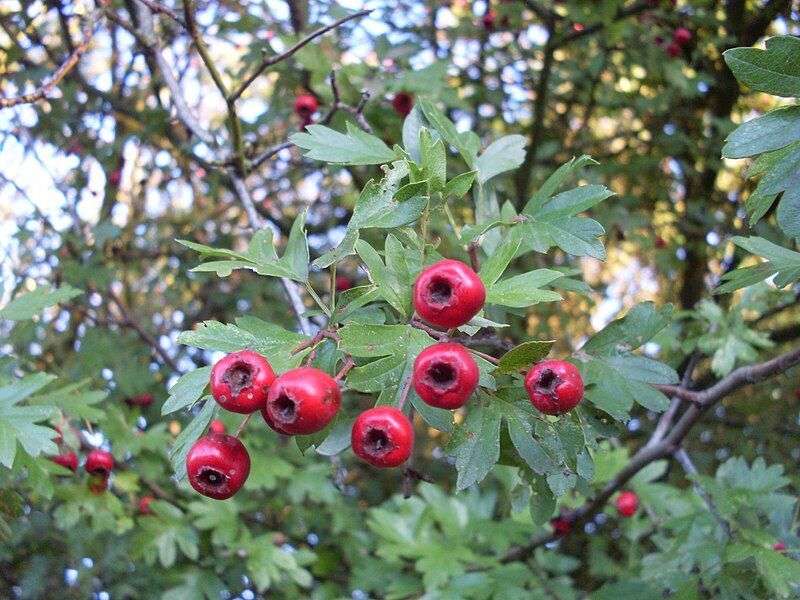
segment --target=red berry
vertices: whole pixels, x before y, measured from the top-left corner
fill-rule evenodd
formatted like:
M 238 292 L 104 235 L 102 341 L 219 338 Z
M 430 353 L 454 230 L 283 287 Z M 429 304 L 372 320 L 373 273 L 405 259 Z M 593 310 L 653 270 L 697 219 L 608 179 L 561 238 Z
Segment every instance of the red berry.
M 132 397 L 126 400 L 126 403 L 132 406 L 139 406 L 146 407 L 153 403 L 153 395 L 149 393 L 136 396 Z
M 142 515 L 152 515 L 154 514 L 153 510 L 152 510 L 149 505 L 154 500 L 154 496 L 149 495 L 142 497 L 139 501 L 139 513 Z
M 95 449 L 88 454 L 84 468 L 88 473 L 102 477 L 108 477 L 114 468 L 114 460 L 112 455 L 108 452 L 99 449 Z
M 664 239 L 660 236 L 656 236 L 655 241 L 655 247 L 659 249 L 662 249 L 666 247 L 666 243 Z
M 405 92 L 399 92 L 392 98 L 391 104 L 394 111 L 404 117 L 408 115 L 413 108 L 414 101 L 412 94 Z
M 78 458 L 75 452 L 68 452 L 62 454 L 50 457 L 49 458 L 51 461 L 74 472 L 76 472 L 78 468 Z
M 630 517 L 634 515 L 639 505 L 639 501 L 638 496 L 633 492 L 627 491 L 621 493 L 615 501 L 615 506 L 620 516 L 625 517 Z
M 533 406 L 542 413 L 550 415 L 561 415 L 575 408 L 583 397 L 584 385 L 580 373 L 574 365 L 563 361 L 549 360 L 534 365 L 527 374 L 524 385 Z
M 215 419 L 211 421 L 209 428 L 210 433 L 221 434 L 227 433 L 227 428 L 225 424 L 221 420 Z
M 305 94 L 296 98 L 294 105 L 294 110 L 297 115 L 304 119 L 310 118 L 318 109 L 318 102 L 316 97 L 311 94 Z
M 670 43 L 666 48 L 667 53 L 671 56 L 675 58 L 681 56 L 681 48 L 675 43 Z
M 267 422 L 273 421 L 272 427 L 277 431 L 291 435 L 305 435 L 315 433 L 322 430 L 333 420 L 339 409 L 341 402 L 341 392 L 337 383 L 333 378 L 319 369 L 304 367 L 288 371 L 277 378 L 270 389 L 265 409 Z
M 336 291 L 340 292 L 345 291 L 353 287 L 353 284 L 349 277 L 343 276 L 337 276 L 335 281 L 335 285 Z
M 242 414 L 248 414 L 261 409 L 265 404 L 269 388 L 275 379 L 275 375 L 268 361 L 260 355 L 252 351 L 244 350 L 227 356 L 216 363 L 211 371 L 211 393 L 217 403 L 223 408 L 229 411 Z
M 249 475 L 251 462 L 248 452 L 238 438 L 225 434 L 212 433 L 198 440 L 187 453 L 186 460 L 187 474 L 191 486 L 202 495 L 219 500 L 229 499 L 239 491 Z
M 108 477 L 101 475 L 92 475 L 88 478 L 88 482 L 87 484 L 90 491 L 95 495 L 99 496 L 105 493 L 108 488 Z
M 413 293 L 414 308 L 420 317 L 431 324 L 446 328 L 454 328 L 465 324 L 482 309 L 486 297 L 484 285 L 476 273 L 465 264 L 455 260 L 443 260 L 423 270 L 415 282 Z
M 270 428 L 279 433 L 283 435 L 292 435 L 283 429 L 277 426 L 273 420 L 269 415 L 266 406 L 260 411 L 264 420 Z
M 784 543 L 780 542 L 778 542 L 773 546 L 773 550 L 777 552 L 781 552 L 785 554 L 786 547 Z
M 681 27 L 674 31 L 673 38 L 675 43 L 680 46 L 684 46 L 688 44 L 692 39 L 692 34 L 687 28 Z
M 414 435 L 412 425 L 406 416 L 400 411 L 392 407 L 380 406 L 366 411 L 360 414 L 353 426 L 351 438 L 352 447 L 356 455 L 365 461 L 377 467 L 394 467 L 400 465 L 408 459 L 412 451 Z
M 495 30 L 496 10 L 488 10 L 482 17 L 482 23 L 483 27 L 486 31 L 491 32 Z
M 470 354 L 464 347 L 457 344 L 442 343 L 429 346 L 419 354 L 415 362 L 413 372 L 413 384 L 415 390 L 422 400 L 431 406 L 451 410 L 464 406 L 478 385 L 479 373 L 476 363 Z
M 556 533 L 557 537 L 562 537 L 567 534 L 571 530 L 572 526 L 572 522 L 564 517 L 558 517 L 551 520 L 550 523 Z
M 121 174 L 119 170 L 115 170 L 108 175 L 108 183 L 112 186 L 116 187 L 119 186 L 121 179 Z

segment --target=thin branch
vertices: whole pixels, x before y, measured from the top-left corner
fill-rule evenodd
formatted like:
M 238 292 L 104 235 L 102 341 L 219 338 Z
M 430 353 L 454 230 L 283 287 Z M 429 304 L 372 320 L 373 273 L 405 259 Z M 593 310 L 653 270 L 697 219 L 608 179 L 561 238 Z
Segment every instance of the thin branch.
M 169 8 L 153 0 L 137 0 L 144 4 L 154 12 L 166 15 L 178 24 L 185 29 L 187 24 L 173 11 Z
M 35 103 L 45 98 L 69 73 L 76 66 L 80 59 L 87 50 L 94 36 L 99 13 L 95 13 L 90 20 L 90 23 L 83 37 L 83 41 L 77 46 L 67 59 L 53 74 L 49 81 L 45 82 L 37 89 L 30 93 L 10 98 L 0 98 L 0 109 L 25 104 Z
M 693 483 L 693 488 L 698 495 L 704 500 L 712 515 L 723 530 L 728 538 L 732 537 L 731 527 L 729 522 L 722 517 L 717 510 L 712 498 L 710 494 L 704 490 L 696 479 Z M 697 475 L 698 471 L 685 449 L 681 448 L 675 454 L 676 459 L 681 465 L 686 473 L 692 475 Z
M 267 68 L 291 57 L 300 49 L 315 39 L 334 29 L 335 29 L 347 22 L 370 14 L 372 10 L 362 10 L 340 19 L 325 27 L 321 28 L 307 36 L 289 49 L 277 55 L 265 58 L 257 68 L 234 92 L 227 96 L 226 100 L 229 102 L 235 102 L 247 89 Z

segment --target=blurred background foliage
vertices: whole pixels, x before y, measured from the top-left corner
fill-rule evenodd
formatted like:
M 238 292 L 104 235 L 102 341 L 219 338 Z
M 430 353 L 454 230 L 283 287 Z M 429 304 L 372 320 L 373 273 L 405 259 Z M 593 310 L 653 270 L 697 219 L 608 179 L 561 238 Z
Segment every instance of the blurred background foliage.
M 252 597 L 261 593 L 282 597 L 568 598 L 589 589 L 599 598 L 664 590 L 668 565 L 678 571 L 704 552 L 709 553 L 690 587 L 676 580 L 670 589 L 688 599 L 715 585 L 703 577 L 725 577 L 731 598 L 751 584 L 738 573 L 713 569 L 714 540 L 702 536 L 708 514 L 681 470 L 664 462 L 634 483 L 649 511 L 625 523 L 606 513 L 575 534 L 521 562 L 501 563 L 502 553 L 537 530 L 515 496 L 513 468 L 498 466 L 481 486 L 453 496 L 454 472 L 444 454 L 442 433 L 418 427 L 418 456 L 437 485 L 421 484 L 412 500 L 403 501 L 397 472 L 376 473 L 346 456 L 332 463 L 305 455 L 262 427 L 247 432 L 254 466 L 246 494 L 216 505 L 174 485 L 165 450 L 187 421 L 161 419 L 159 408 L 178 375 L 213 362 L 215 355 L 175 343 L 179 332 L 207 319 L 231 322 L 242 313 L 290 326 L 295 320 L 279 283 L 240 271 L 227 278 L 189 271 L 197 257 L 173 240 L 188 239 L 225 248 L 240 247 L 248 225 L 221 154 L 197 140 L 170 111 L 168 87 L 156 65 L 156 49 L 163 53 L 198 120 L 227 141 L 226 107 L 182 27 L 167 14 L 152 15 L 138 0 L 9 2 L 0 3 L 0 89 L 5 97 L 41 84 L 73 50 L 93 18 L 98 28 L 84 57 L 44 103 L 0 111 L 0 237 L 5 300 L 43 283 L 86 291 L 30 320 L 3 324 L 3 380 L 17 373 L 46 371 L 67 382 L 84 382 L 81 409 L 71 406 L 53 418 L 68 445 L 109 447 L 120 465 L 107 494 L 93 495 L 82 475 L 71 480 L 42 460 L 40 482 L 0 472 L 0 503 L 25 513 L 11 522 L 0 543 L 0 597 Z M 390 104 L 400 91 L 425 96 L 445 107 L 460 131 L 476 132 L 485 144 L 511 132 L 525 135 L 529 149 L 521 169 L 496 181 L 499 200 L 520 208 L 552 171 L 575 156 L 589 154 L 601 164 L 581 174 L 583 183 L 603 183 L 618 195 L 592 211 L 606 229 L 606 261 L 552 254 L 549 263 L 579 270 L 592 291 L 517 313 L 506 340 L 556 339 L 555 355 L 569 353 L 618 314 L 641 300 L 676 304 L 679 318 L 655 339 L 653 351 L 679 369 L 697 348 L 699 388 L 766 350 L 796 346 L 800 334 L 797 289 L 778 291 L 766 282 L 728 296 L 710 297 L 722 274 L 756 261 L 731 243 L 731 237 L 751 233 L 743 204 L 756 184 L 745 179 L 748 160 L 720 159 L 724 139 L 742 122 L 785 101 L 741 87 L 721 59 L 724 49 L 752 45 L 772 34 L 798 34 L 798 6 L 789 0 L 663 1 L 640 0 L 331 2 L 323 0 L 199 0 L 196 16 L 216 68 L 236 82 L 255 69 L 265 54 L 282 52 L 310 32 L 365 6 L 374 10 L 320 38 L 260 77 L 239 103 L 244 152 L 251 159 L 283 143 L 302 126 L 291 107 L 298 94 L 315 93 L 323 115 L 334 100 L 329 74 L 335 70 L 341 101 L 355 107 L 364 97 L 363 115 L 376 135 L 391 144 L 402 142 L 402 118 Z M 729 397 L 697 427 L 686 443 L 701 473 L 716 477 L 730 517 L 748 519 L 771 540 L 797 523 L 784 486 L 797 483 L 800 384 L 796 372 Z M 341 239 L 356 197 L 377 168 L 321 166 L 287 145 L 246 178 L 259 211 L 285 233 L 306 208 L 312 260 Z M 609 478 L 652 430 L 656 416 L 640 409 L 597 465 L 598 481 Z M 753 232 L 783 246 L 789 243 L 769 212 Z M 442 254 L 465 258 L 442 219 L 431 228 L 442 233 Z M 680 26 L 693 36 L 674 56 L 667 50 Z M 364 276 L 354 260 L 338 271 L 357 285 Z M 155 517 L 138 515 L 138 500 L 153 494 Z M 522 271 L 543 266 L 541 255 L 526 255 L 517 266 Z M 473 221 L 471 203 L 452 207 L 460 222 Z M 752 504 L 765 503 L 770 519 L 745 514 Z M 155 403 L 133 407 L 124 400 L 150 393 Z M 351 114 L 338 110 L 330 126 L 341 131 Z M 755 459 L 786 465 L 786 474 L 770 471 Z M 311 273 L 318 291 L 330 286 L 326 275 Z M 180 21 L 181 3 L 164 0 Z M 773 556 L 756 557 L 768 572 Z M 13 487 L 27 490 L 23 506 Z

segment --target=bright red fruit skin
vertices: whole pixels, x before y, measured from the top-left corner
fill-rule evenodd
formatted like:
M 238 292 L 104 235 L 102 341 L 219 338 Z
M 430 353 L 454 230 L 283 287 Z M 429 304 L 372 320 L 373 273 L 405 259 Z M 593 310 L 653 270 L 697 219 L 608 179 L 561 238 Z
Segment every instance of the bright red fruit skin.
M 48 457 L 51 461 L 74 472 L 76 472 L 78 468 L 78 458 L 75 452 L 68 452 L 56 456 Z
M 230 498 L 240 490 L 249 475 L 251 463 L 249 455 L 243 444 L 235 437 L 225 434 L 211 433 L 198 440 L 187 453 L 186 461 L 187 473 L 190 485 L 199 493 L 212 499 L 223 500 Z
M 316 97 L 311 94 L 305 94 L 296 98 L 294 105 L 294 110 L 296 114 L 302 118 L 307 119 L 317 111 L 318 107 L 318 102 Z
M 692 33 L 686 28 L 682 27 L 675 30 L 673 34 L 673 38 L 676 44 L 680 46 L 684 46 L 688 44 L 692 39 Z
M 270 416 L 266 407 L 266 405 L 261 411 L 262 416 L 267 425 L 273 430 L 283 435 L 292 435 L 281 428 L 277 426 Z
M 394 111 L 404 117 L 408 115 L 413 108 L 413 95 L 407 92 L 399 92 L 392 98 L 391 104 Z
M 149 393 L 140 395 L 132 397 L 126 400 L 126 403 L 132 406 L 139 406 L 146 407 L 153 403 L 153 395 Z
M 114 460 L 112 455 L 108 452 L 101 450 L 95 449 L 88 454 L 84 468 L 89 474 L 106 477 L 114 470 Z
M 479 371 L 473 358 L 465 348 L 457 344 L 442 343 L 430 346 L 421 352 L 414 363 L 413 380 L 414 389 L 423 401 L 432 406 L 444 409 L 453 410 L 464 406 L 478 385 Z
M 216 363 L 212 369 L 211 376 L 211 393 L 215 400 L 222 408 L 231 412 L 242 414 L 248 414 L 262 409 L 266 401 L 269 389 L 275 379 L 275 375 L 268 361 L 257 353 L 247 350 L 228 355 Z
M 484 285 L 476 273 L 465 264 L 455 260 L 443 260 L 423 270 L 415 282 L 413 293 L 413 302 L 415 310 L 420 317 L 433 325 L 446 328 L 454 328 L 465 324 L 481 310 L 485 302 L 486 295 Z
M 621 493 L 615 501 L 615 506 L 620 516 L 626 517 L 630 517 L 634 515 L 639 505 L 639 501 L 638 496 L 633 492 L 627 491 Z
M 525 378 L 525 388 L 533 406 L 542 413 L 550 415 L 560 415 L 570 411 L 577 406 L 583 397 L 584 385 L 578 369 L 572 364 L 562 361 L 551 360 L 538 363 L 532 367 Z
M 142 515 L 153 515 L 154 513 L 149 504 L 154 500 L 154 496 L 149 495 L 142 497 L 139 501 L 139 513 Z
M 339 409 L 341 402 L 341 392 L 336 381 L 323 371 L 314 368 L 304 367 L 288 371 L 277 378 L 271 387 L 264 411 L 267 423 L 278 432 L 290 435 L 305 435 L 318 432 L 323 429 L 332 421 Z
M 337 276 L 335 282 L 335 287 L 336 291 L 341 292 L 345 291 L 353 287 L 353 283 L 349 277 L 343 276 Z
M 781 552 L 785 554 L 786 547 L 784 543 L 780 542 L 778 542 L 773 546 L 773 550 L 777 552 Z
M 572 521 L 562 517 L 558 517 L 551 520 L 550 523 L 553 528 L 555 533 L 557 537 L 562 537 L 567 534 L 571 530 L 572 526 Z
M 398 466 L 408 459 L 412 451 L 414 435 L 412 424 L 402 412 L 394 408 L 381 406 L 366 411 L 360 414 L 353 426 L 351 438 L 352 447 L 356 455 L 373 466 L 386 468 Z
M 209 428 L 209 432 L 212 433 L 223 434 L 227 433 L 227 426 L 221 420 L 215 419 L 210 422 Z

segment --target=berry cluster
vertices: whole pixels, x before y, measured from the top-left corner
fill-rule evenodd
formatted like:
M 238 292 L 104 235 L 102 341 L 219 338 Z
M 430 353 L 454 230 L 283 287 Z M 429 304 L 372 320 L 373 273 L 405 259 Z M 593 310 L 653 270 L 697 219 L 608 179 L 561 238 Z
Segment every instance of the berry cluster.
M 90 489 L 95 493 L 99 494 L 105 491 L 108 486 L 108 480 L 115 466 L 114 458 L 109 452 L 98 449 L 93 449 L 87 454 L 84 469 L 90 475 L 89 484 Z M 79 465 L 79 457 L 74 451 L 66 449 L 59 454 L 48 458 L 53 462 L 76 473 Z M 63 442 L 63 438 L 59 437 L 55 441 L 60 444 Z
M 283 435 L 307 435 L 320 432 L 334 420 L 341 406 L 342 396 L 338 381 L 343 373 L 334 378 L 321 370 L 308 366 L 292 369 L 276 377 L 270 363 L 256 352 L 246 350 L 227 355 L 213 366 L 210 379 L 211 396 L 224 409 L 233 413 L 250 414 L 259 411 L 269 427 Z M 470 267 L 456 260 L 443 260 L 423 270 L 414 283 L 413 304 L 417 315 L 431 325 L 449 330 L 465 325 L 484 308 L 486 293 L 482 281 Z M 478 387 L 479 371 L 471 353 L 463 346 L 443 340 L 421 351 L 415 360 L 411 382 L 419 397 L 431 406 L 451 411 L 463 407 Z M 226 434 L 224 423 L 213 421 L 208 434 L 196 442 L 187 454 L 186 465 L 189 482 L 196 491 L 210 498 L 227 499 L 237 493 L 248 477 L 251 464 L 248 452 L 238 437 Z M 413 448 L 414 428 L 401 407 L 382 406 L 361 412 L 352 427 L 351 444 L 356 456 L 377 467 L 396 467 L 408 460 Z M 561 415 L 575 408 L 583 396 L 584 387 L 578 370 L 571 364 L 560 361 L 547 361 L 534 365 L 526 375 L 524 385 L 533 406 L 546 415 Z

